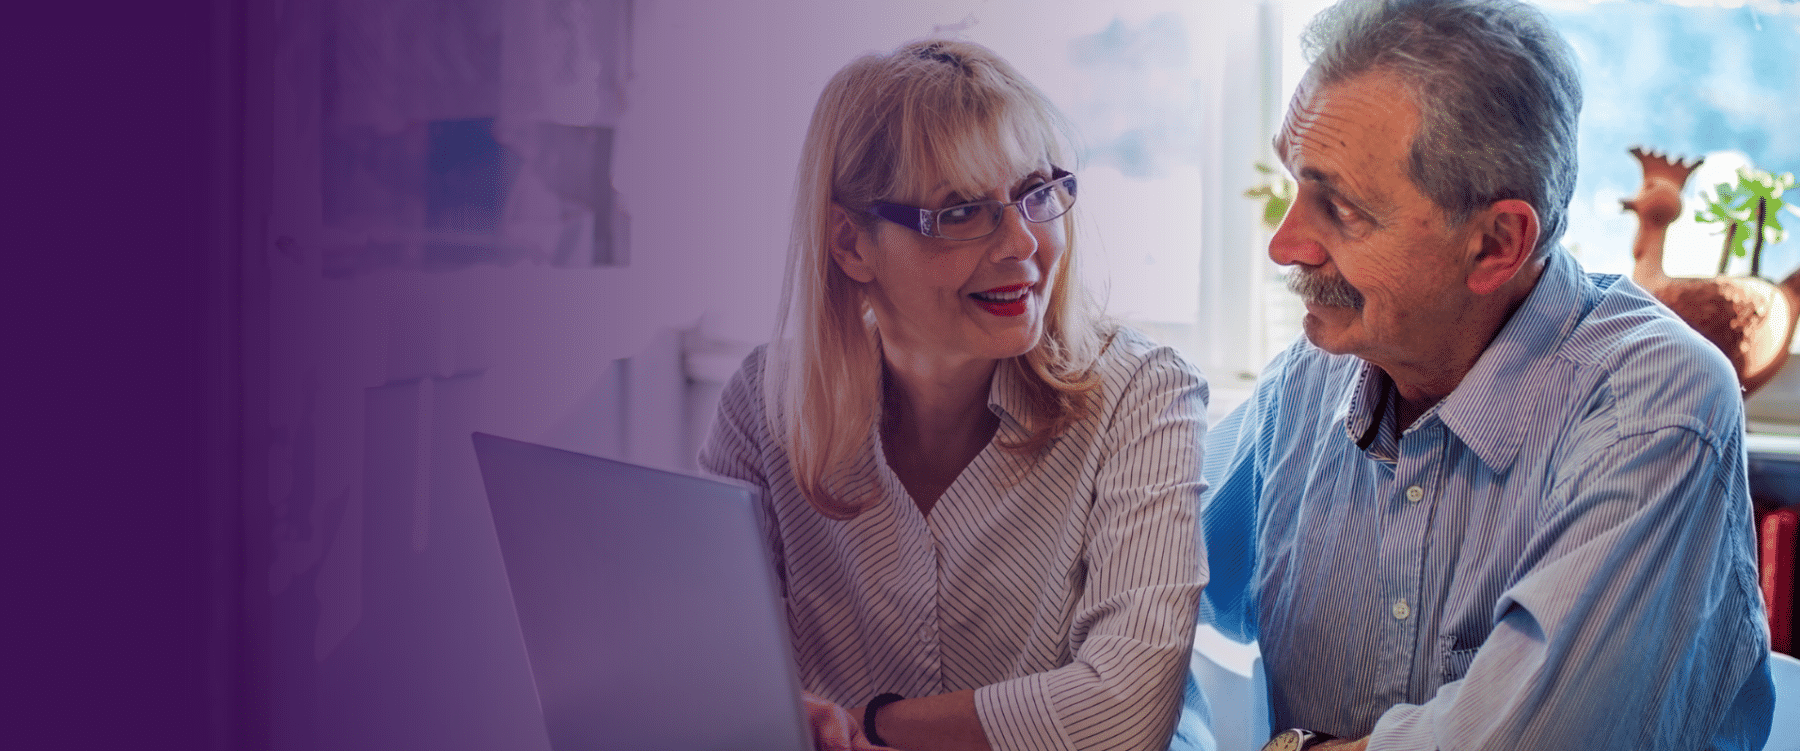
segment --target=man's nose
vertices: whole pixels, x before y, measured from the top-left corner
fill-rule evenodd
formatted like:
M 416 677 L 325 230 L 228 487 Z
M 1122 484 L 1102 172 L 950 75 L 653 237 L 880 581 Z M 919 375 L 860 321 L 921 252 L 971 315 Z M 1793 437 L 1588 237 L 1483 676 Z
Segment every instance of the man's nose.
M 1294 265 L 1321 266 L 1329 259 L 1324 247 L 1316 238 L 1316 233 L 1312 231 L 1309 213 L 1297 198 L 1289 207 L 1280 224 L 1269 242 L 1268 255 L 1273 262 L 1285 266 Z

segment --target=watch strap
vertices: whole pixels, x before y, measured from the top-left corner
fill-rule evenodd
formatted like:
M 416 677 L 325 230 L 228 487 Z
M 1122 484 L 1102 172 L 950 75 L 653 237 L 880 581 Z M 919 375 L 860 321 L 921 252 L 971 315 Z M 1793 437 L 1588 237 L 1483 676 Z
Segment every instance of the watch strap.
M 1314 731 L 1302 731 L 1308 734 L 1302 741 L 1300 748 L 1304 750 L 1332 740 L 1338 740 L 1337 736 L 1326 733 Z
M 876 718 L 878 710 L 887 705 L 903 700 L 905 697 L 895 693 L 883 693 L 873 698 L 864 707 L 862 731 L 865 737 L 872 744 L 878 746 L 884 746 L 888 745 L 880 736 L 876 729 Z
M 1274 735 L 1262 748 L 1263 751 L 1302 751 L 1332 740 L 1336 740 L 1337 736 L 1331 734 L 1299 728 L 1290 728 Z

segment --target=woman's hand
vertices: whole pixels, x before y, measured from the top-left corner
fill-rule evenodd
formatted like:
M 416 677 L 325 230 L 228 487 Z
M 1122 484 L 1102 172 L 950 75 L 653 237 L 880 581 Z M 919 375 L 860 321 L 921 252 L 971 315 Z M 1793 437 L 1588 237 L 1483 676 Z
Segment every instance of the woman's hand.
M 887 747 L 877 746 L 868 741 L 862 730 L 859 711 L 854 711 L 834 704 L 808 692 L 802 692 L 803 703 L 813 735 L 815 748 L 819 751 L 874 751 L 887 749 Z

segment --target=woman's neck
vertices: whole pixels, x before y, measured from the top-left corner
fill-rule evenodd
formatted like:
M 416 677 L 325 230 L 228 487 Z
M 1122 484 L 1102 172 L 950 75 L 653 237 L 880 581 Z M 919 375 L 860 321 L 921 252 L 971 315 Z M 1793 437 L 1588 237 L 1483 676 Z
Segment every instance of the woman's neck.
M 937 440 L 967 428 L 973 418 L 984 412 L 991 384 L 998 362 L 991 360 L 965 360 L 951 361 L 940 358 L 917 358 L 884 351 L 887 381 L 887 408 L 908 431 Z
M 987 398 L 998 361 L 963 360 L 959 361 L 910 357 L 884 351 L 886 370 L 882 432 L 888 463 L 925 514 L 959 474 L 992 439 L 999 420 L 987 407 Z

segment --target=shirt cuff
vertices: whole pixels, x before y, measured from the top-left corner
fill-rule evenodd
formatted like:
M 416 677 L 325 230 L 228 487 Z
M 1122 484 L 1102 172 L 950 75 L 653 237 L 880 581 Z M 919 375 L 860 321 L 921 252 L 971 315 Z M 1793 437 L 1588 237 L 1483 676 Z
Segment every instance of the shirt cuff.
M 1016 751 L 1026 749 L 1069 749 L 1073 746 L 1062 729 L 1049 699 L 1048 673 L 1038 673 L 975 689 L 976 713 L 991 747 L 997 751 Z

